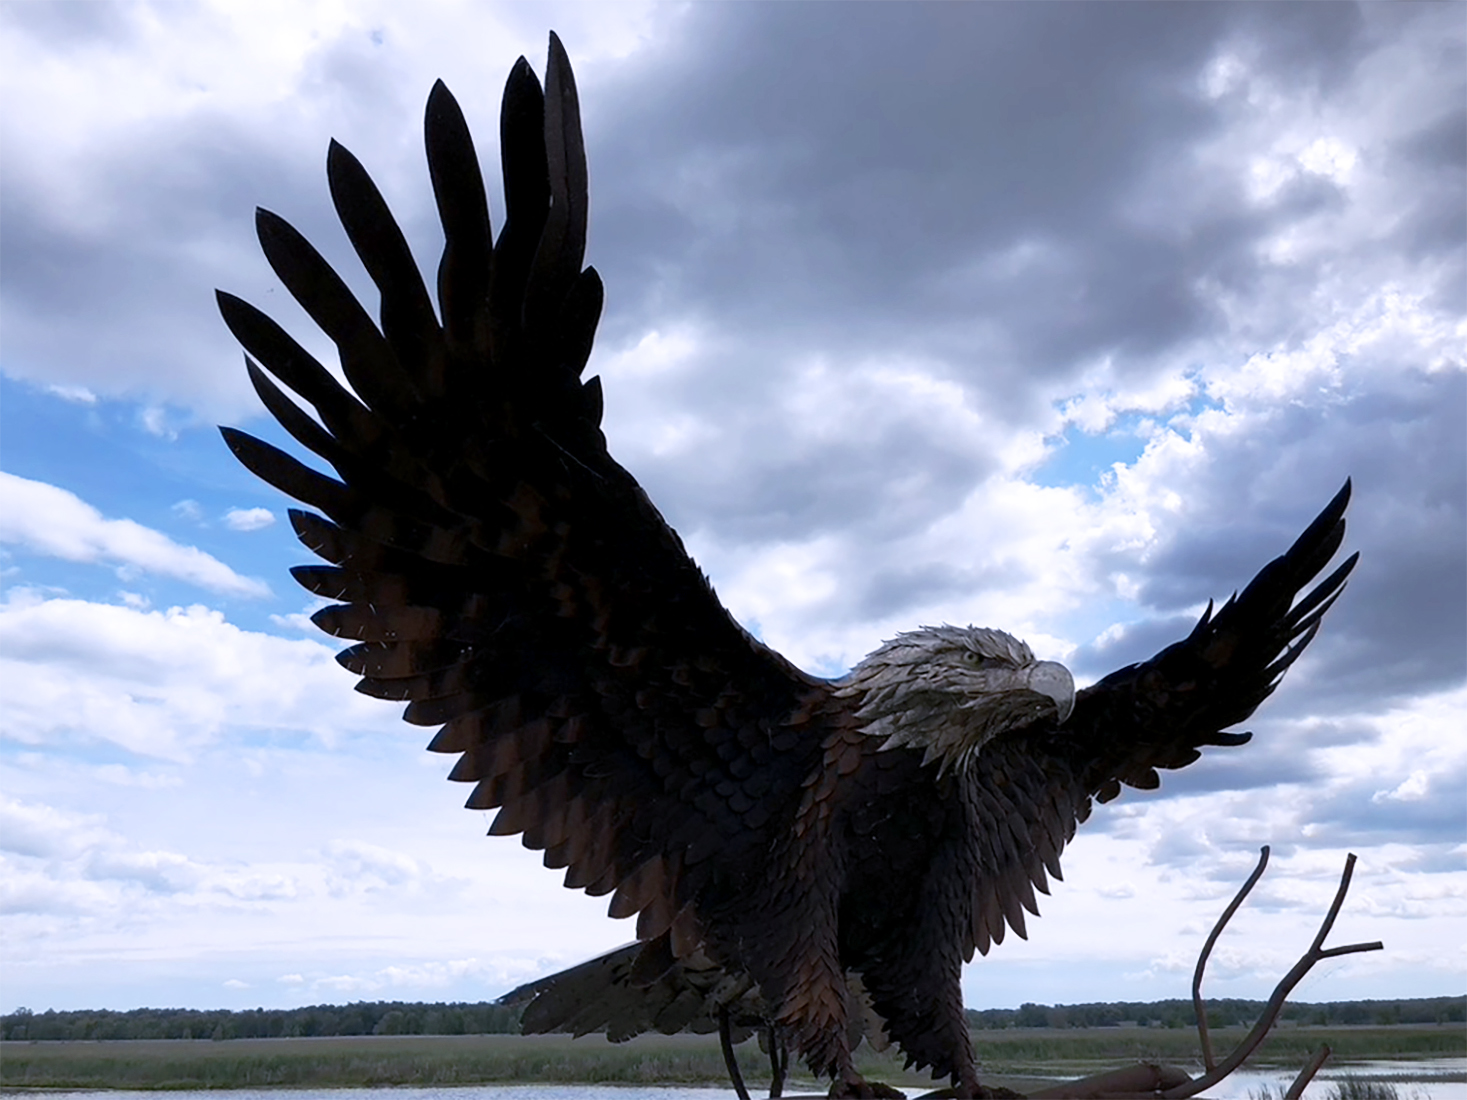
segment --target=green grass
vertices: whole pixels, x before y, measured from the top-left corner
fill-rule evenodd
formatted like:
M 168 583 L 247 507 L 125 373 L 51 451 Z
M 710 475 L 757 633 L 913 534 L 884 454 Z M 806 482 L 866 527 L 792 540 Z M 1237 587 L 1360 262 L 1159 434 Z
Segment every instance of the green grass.
M 0 1088 L 40 1088 L 214 1089 L 219 1088 L 439 1085 L 528 1082 L 637 1085 L 723 1083 L 727 1078 L 716 1036 L 643 1036 L 624 1044 L 610 1044 L 600 1037 L 482 1035 L 478 1036 L 385 1036 L 294 1039 L 77 1041 L 0 1043 Z M 739 1048 L 740 1065 L 751 1081 L 768 1080 L 768 1061 L 752 1041 Z
M 644 1036 L 625 1044 L 610 1044 L 600 1037 L 482 1035 L 478 1036 L 393 1036 L 286 1039 L 0 1042 L 0 1088 L 178 1089 L 479 1084 L 521 1082 L 608 1084 L 721 1084 L 727 1079 L 715 1036 Z M 975 1032 L 975 1042 L 987 1079 L 1021 1089 L 1041 1077 L 1078 1076 L 1144 1059 L 1187 1064 L 1198 1061 L 1195 1033 L 1157 1028 L 1025 1029 Z M 1424 1025 L 1387 1028 L 1291 1028 L 1275 1033 L 1256 1062 L 1297 1067 L 1323 1041 L 1335 1048 L 1337 1060 L 1445 1057 L 1467 1054 L 1461 1027 Z M 900 1085 L 921 1086 L 930 1079 L 901 1072 L 901 1059 L 863 1049 L 857 1061 L 864 1074 Z M 739 1048 L 740 1063 L 750 1084 L 768 1080 L 768 1061 L 752 1041 Z M 1214 1031 L 1214 1046 L 1221 1056 L 1244 1033 L 1242 1028 Z
M 973 1032 L 978 1057 L 993 1070 L 1021 1072 L 1042 1067 L 1062 1072 L 1073 1066 L 1086 1073 L 1138 1061 L 1157 1061 L 1184 1065 L 1202 1062 L 1195 1030 L 1134 1027 L 1109 1027 L 1059 1030 L 1044 1028 Z M 1322 1042 L 1331 1045 L 1334 1061 L 1402 1060 L 1467 1056 L 1467 1038 L 1459 1025 L 1405 1025 L 1393 1027 L 1289 1027 L 1275 1030 L 1250 1060 L 1250 1064 L 1290 1066 L 1303 1063 Z M 1213 1050 L 1220 1060 L 1247 1034 L 1248 1028 L 1233 1027 L 1211 1030 Z

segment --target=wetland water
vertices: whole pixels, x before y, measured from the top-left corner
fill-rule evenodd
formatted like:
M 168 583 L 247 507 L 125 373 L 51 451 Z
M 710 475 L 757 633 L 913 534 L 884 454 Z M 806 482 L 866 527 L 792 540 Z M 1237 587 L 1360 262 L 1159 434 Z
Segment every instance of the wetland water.
M 531 1084 L 523 1085 L 471 1085 L 452 1087 L 391 1087 L 392 1100 L 623 1100 L 644 1096 L 654 1100 L 733 1100 L 735 1094 L 730 1087 L 632 1086 Z M 1368 1062 L 1328 1067 L 1316 1077 L 1304 1094 L 1306 1100 L 1326 1100 L 1336 1080 L 1345 1075 L 1392 1081 L 1402 1100 L 1467 1100 L 1467 1057 L 1421 1061 Z M 1266 1093 L 1280 1097 L 1292 1079 L 1294 1071 L 1262 1069 L 1239 1072 L 1205 1094 L 1212 1100 L 1248 1100 Z M 379 1100 L 384 1088 L 224 1089 L 228 1100 Z M 160 1100 L 157 1091 L 66 1091 L 46 1089 L 47 1100 Z M 168 1100 L 223 1100 L 220 1090 L 167 1090 Z M 818 1091 L 796 1078 L 786 1092 Z M 915 1097 L 924 1090 L 907 1087 L 908 1097 Z M 758 1087 L 751 1084 L 751 1096 L 764 1095 Z

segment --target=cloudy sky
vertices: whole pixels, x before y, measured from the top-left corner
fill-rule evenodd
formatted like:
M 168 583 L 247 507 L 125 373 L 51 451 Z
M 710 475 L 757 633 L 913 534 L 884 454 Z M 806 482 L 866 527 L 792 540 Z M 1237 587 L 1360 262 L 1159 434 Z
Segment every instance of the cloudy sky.
M 943 621 L 1005 627 L 1089 680 L 1175 640 L 1208 600 L 1239 588 L 1352 476 L 1349 546 L 1363 561 L 1308 655 L 1250 724 L 1257 738 L 1097 811 L 1026 942 L 1009 941 L 966 971 L 970 1006 L 1184 996 L 1201 937 L 1267 842 L 1273 868 L 1218 949 L 1207 988 L 1216 996 L 1264 996 L 1312 937 L 1348 850 L 1360 854 L 1355 886 L 1332 943 L 1382 939 L 1388 950 L 1320 967 L 1297 995 L 1306 1000 L 1457 994 L 1467 987 L 1467 768 L 1464 282 L 1466 8 L 1462 5 L 646 5 L 291 3 L 7 3 L 0 6 L 0 85 L 3 89 L 0 606 L 0 892 L 5 973 L 0 1008 L 282 1005 L 358 999 L 482 999 L 632 936 L 511 840 L 493 838 L 393 706 L 356 695 L 285 569 L 308 558 L 283 524 L 285 501 L 232 462 L 213 425 L 266 426 L 211 297 L 222 286 L 265 307 L 324 358 L 326 349 L 259 257 L 251 222 L 257 203 L 287 216 L 361 289 L 365 285 L 327 202 L 323 156 L 334 135 L 372 170 L 427 265 L 439 246 L 420 141 L 423 100 L 440 75 L 463 103 L 492 174 L 500 87 L 521 52 L 542 72 L 547 29 L 562 34 L 580 82 L 592 182 L 590 257 L 605 277 L 608 304 L 591 370 L 603 375 L 611 447 L 675 524 L 740 620 L 810 671 L 835 675 L 896 630 Z

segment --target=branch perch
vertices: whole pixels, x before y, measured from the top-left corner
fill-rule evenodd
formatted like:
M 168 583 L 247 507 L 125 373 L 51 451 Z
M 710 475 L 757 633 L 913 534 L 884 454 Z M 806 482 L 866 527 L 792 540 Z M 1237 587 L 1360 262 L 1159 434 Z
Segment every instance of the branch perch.
M 1300 1100 L 1302 1093 L 1319 1069 L 1332 1053 L 1332 1049 L 1326 1044 L 1322 1044 L 1316 1051 L 1309 1062 L 1300 1072 L 1285 1094 L 1284 1100 Z
M 1189 1098 L 1219 1083 L 1246 1062 L 1271 1030 L 1289 994 L 1317 962 L 1327 958 L 1384 948 L 1379 941 L 1324 949 L 1323 942 L 1332 929 L 1349 888 L 1357 856 L 1348 854 L 1336 895 L 1310 947 L 1275 988 L 1260 1017 L 1250 1032 L 1219 1065 L 1212 1055 L 1200 985 L 1206 963 L 1224 927 L 1259 880 L 1267 866 L 1270 848 L 1263 846 L 1257 867 L 1221 916 L 1205 943 L 1193 975 L 1193 999 L 1207 1072 L 1194 1079 L 1176 1067 L 1143 1063 L 1064 1083 L 1030 1094 L 1030 1100 L 1057 1098 L 1079 1100 L 1160 1097 Z M 1321 1045 L 1286 1093 L 1287 1100 L 1296 1100 L 1332 1051 Z
M 1229 921 L 1264 873 L 1269 859 L 1270 847 L 1265 844 L 1261 849 L 1259 861 L 1253 872 L 1221 915 L 1205 942 L 1195 967 L 1192 986 L 1193 1003 L 1205 1069 L 1210 1072 L 1216 1068 L 1216 1061 L 1212 1051 L 1205 1007 L 1201 993 L 1201 986 L 1205 967 L 1215 943 Z
M 1192 1097 L 1224 1079 L 1245 1062 L 1264 1039 L 1276 1020 L 1289 994 L 1316 963 L 1324 959 L 1349 954 L 1383 949 L 1383 943 L 1377 941 L 1324 949 L 1323 942 L 1333 926 L 1348 890 L 1357 856 L 1350 852 L 1347 857 L 1335 898 L 1311 946 L 1279 983 L 1269 1000 L 1262 1015 L 1249 1033 L 1223 1062 L 1189 1083 L 1166 1090 L 1161 1096 L 1172 1098 Z

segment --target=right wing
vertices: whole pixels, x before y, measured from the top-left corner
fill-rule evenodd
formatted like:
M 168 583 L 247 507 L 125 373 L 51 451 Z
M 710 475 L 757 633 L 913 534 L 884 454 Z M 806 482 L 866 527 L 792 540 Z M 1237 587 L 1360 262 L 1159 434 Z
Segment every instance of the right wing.
M 218 295 L 225 322 L 247 351 L 248 374 L 266 407 L 294 439 L 335 469 L 331 477 L 240 431 L 223 429 L 230 448 L 251 471 L 318 511 L 290 513 L 301 541 L 329 564 L 294 569 L 304 587 L 337 603 L 313 616 L 325 631 L 356 643 L 338 655 L 367 695 L 407 702 L 406 721 L 441 727 L 429 748 L 461 755 L 450 778 L 476 784 L 468 806 L 499 809 L 491 833 L 518 834 L 574 887 L 613 896 L 612 916 L 640 913 L 639 938 L 671 931 L 677 955 L 692 949 L 701 935 L 695 901 L 715 878 L 723 891 L 761 870 L 769 832 L 787 822 L 820 748 L 798 716 L 801 701 L 824 689 L 739 628 L 636 481 L 609 456 L 602 433 L 600 379 L 581 382 L 603 295 L 595 269 L 581 269 L 586 227 L 586 173 L 574 83 L 563 48 L 552 34 L 545 94 L 522 57 L 511 73 L 504 96 L 501 131 L 507 215 L 496 243 L 475 152 L 459 107 L 441 82 L 432 89 L 426 117 L 428 160 L 446 241 L 438 276 L 438 318 L 399 228 L 359 162 L 333 141 L 327 165 L 332 196 L 352 244 L 381 294 L 380 329 L 317 252 L 281 218 L 262 210 L 256 220 L 263 249 L 278 277 L 338 348 L 349 391 L 273 321 L 235 296 Z M 315 418 L 284 394 L 270 375 L 306 401 Z
M 1035 890 L 1048 894 L 1048 875 L 1060 878 L 1060 854 L 1096 801 L 1108 802 L 1119 794 L 1123 784 L 1149 790 L 1161 784 L 1157 769 L 1178 769 L 1199 760 L 1203 747 L 1244 745 L 1252 735 L 1224 731 L 1250 717 L 1312 640 L 1359 558 L 1353 554 L 1299 599 L 1341 547 L 1351 486 L 1348 482 L 1286 552 L 1265 566 L 1244 589 L 1215 612 L 1210 604 L 1189 636 L 1140 663 L 1122 668 L 1078 693 L 1074 713 L 1060 726 L 1049 720 L 999 735 L 977 755 L 964 784 L 972 828 L 975 890 L 969 943 L 982 953 L 1003 940 L 1006 926 L 1026 937 L 1024 911 L 1038 915 Z
M 1360 556 L 1354 553 L 1299 600 L 1299 593 L 1314 581 L 1342 545 L 1352 484 L 1348 481 L 1285 553 L 1264 566 L 1243 590 L 1215 611 L 1210 603 L 1189 636 L 1145 661 L 1117 670 L 1078 694 L 1072 719 L 1060 731 L 1084 765 L 1083 784 L 1101 803 L 1115 798 L 1124 784 L 1145 790 L 1161 783 L 1156 769 L 1179 769 L 1199 759 L 1203 747 L 1244 745 L 1252 734 L 1224 732 L 1247 719 L 1277 687 L 1284 674 L 1316 636 L 1324 615 L 1341 593 Z

